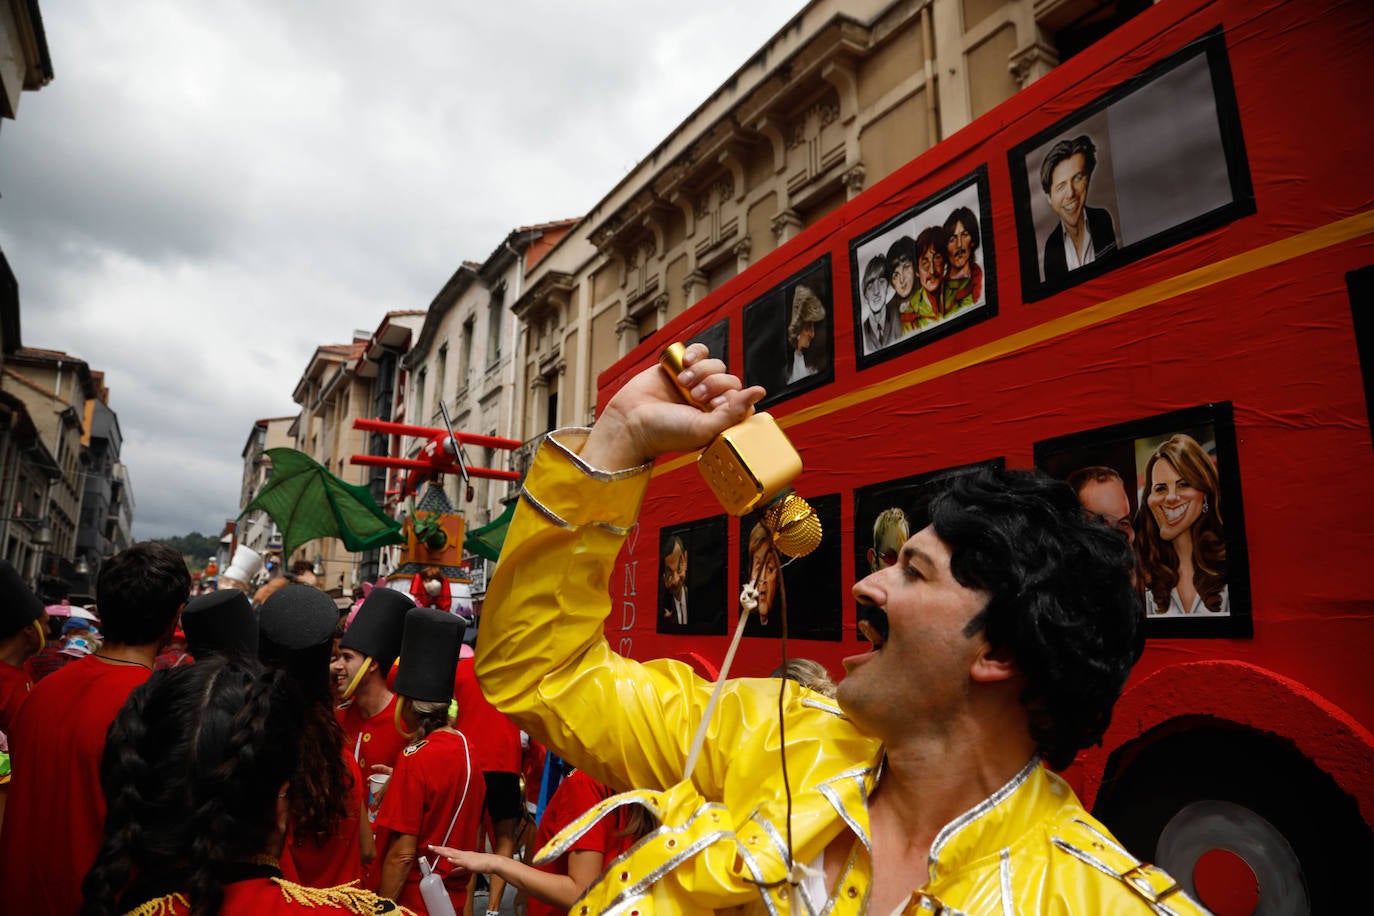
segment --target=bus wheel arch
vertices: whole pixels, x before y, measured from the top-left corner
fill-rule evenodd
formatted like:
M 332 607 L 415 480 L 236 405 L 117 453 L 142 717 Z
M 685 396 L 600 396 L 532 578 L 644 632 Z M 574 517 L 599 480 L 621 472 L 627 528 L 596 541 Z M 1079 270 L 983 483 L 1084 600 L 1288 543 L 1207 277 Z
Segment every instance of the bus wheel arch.
M 1096 787 L 1094 813 L 1140 858 L 1156 862 L 1218 912 L 1301 912 L 1305 901 L 1315 913 L 1325 911 L 1353 888 L 1362 886 L 1361 864 L 1374 855 L 1374 835 L 1354 789 L 1368 776 L 1374 745 L 1347 716 L 1329 714 L 1308 690 L 1253 665 L 1209 662 L 1177 666 L 1171 678 L 1190 692 L 1190 703 L 1164 687 L 1167 668 L 1146 678 L 1132 692 L 1138 695 L 1113 715 L 1117 730 L 1129 721 L 1132 733 L 1104 743 L 1112 751 L 1087 760 L 1089 785 Z M 1173 716 L 1149 716 L 1153 707 L 1172 709 Z M 1224 709 L 1208 709 L 1208 696 Z

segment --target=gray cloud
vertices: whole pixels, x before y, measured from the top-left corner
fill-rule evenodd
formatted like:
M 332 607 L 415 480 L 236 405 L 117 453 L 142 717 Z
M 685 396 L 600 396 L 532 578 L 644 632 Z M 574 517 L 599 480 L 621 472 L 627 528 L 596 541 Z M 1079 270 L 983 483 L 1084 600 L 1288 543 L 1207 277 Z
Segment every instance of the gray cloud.
M 615 0 L 577 4 L 514 2 L 480 5 L 428 0 L 388 5 L 346 0 L 325 5 L 255 2 L 216 5 L 64 0 L 42 9 L 56 76 L 50 86 L 22 97 L 18 118 L 0 137 L 0 241 L 20 282 L 23 343 L 69 351 L 105 373 L 121 423 L 137 507 L 138 537 L 214 531 L 237 512 L 243 445 L 256 418 L 295 414 L 290 394 L 316 345 L 348 341 L 354 329 L 373 329 L 388 309 L 425 307 L 462 259 L 484 258 L 512 227 L 583 214 L 795 13 L 801 0 L 760 0 L 742 17 L 736 3 L 702 0 L 691 9 Z

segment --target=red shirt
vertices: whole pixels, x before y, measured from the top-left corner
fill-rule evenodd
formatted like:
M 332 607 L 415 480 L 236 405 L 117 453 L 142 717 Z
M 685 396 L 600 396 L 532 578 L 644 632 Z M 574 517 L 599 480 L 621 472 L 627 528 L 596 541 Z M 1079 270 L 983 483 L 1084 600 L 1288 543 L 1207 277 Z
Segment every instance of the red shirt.
M 32 686 L 31 680 L 21 668 L 0 660 L 0 732 L 8 733 L 20 708 L 27 699 Z
M 536 832 L 535 849 L 540 850 L 560 831 L 594 806 L 613 794 L 609 788 L 579 770 L 560 782 L 549 802 Z M 619 810 L 605 816 L 572 843 L 565 854 L 551 862 L 534 866 L 545 872 L 562 875 L 568 874 L 568 853 L 575 851 L 597 851 L 603 854 L 603 867 L 633 844 L 637 837 L 619 835 L 624 829 L 624 819 Z M 532 896 L 528 900 L 528 916 L 561 916 L 568 911 L 537 900 Z
M 43 650 L 26 660 L 23 667 L 25 672 L 33 684 L 37 684 L 40 680 L 64 667 L 76 658 L 62 652 L 63 645 L 60 640 L 49 641 Z
M 78 912 L 81 905 L 80 879 L 93 864 L 101 846 L 106 804 L 98 777 L 107 730 L 132 690 L 147 680 L 151 672 L 140 665 L 109 663 L 92 655 L 74 661 L 37 684 L 20 710 L 11 731 L 13 776 L 0 839 L 0 880 L 6 911 L 68 915 Z
M 472 658 L 459 659 L 454 686 L 454 697 L 458 703 L 458 712 L 454 727 L 471 738 L 479 771 L 520 773 L 522 768 L 519 728 L 507 717 L 490 704 L 481 691 L 476 678 Z
M 392 767 L 411 739 L 397 731 L 394 719 L 397 699 L 394 694 L 389 702 L 379 713 L 367 718 L 363 717 L 355 700 L 345 701 L 335 712 L 345 734 L 345 750 L 357 760 L 364 781 L 372 772 L 371 767 L 376 764 Z
M 283 877 L 309 887 L 332 887 L 363 879 L 364 874 L 361 858 L 360 819 L 365 783 L 358 766 L 352 755 L 352 746 L 346 746 L 343 753 L 345 765 L 353 783 L 345 793 L 345 815 L 339 822 L 333 834 L 322 842 L 316 837 L 303 838 L 294 835 L 294 827 L 289 831 L 281 862 Z
M 441 729 L 406 749 L 398 760 L 384 796 L 376 822 L 378 859 L 383 861 L 393 834 L 409 834 L 417 837 L 417 854 L 433 861 L 428 845 L 446 845 L 463 849 L 477 849 L 486 784 L 471 757 L 471 750 L 463 734 Z M 420 913 L 426 912 L 419 889 L 421 875 L 418 864 L 411 869 L 397 902 Z M 462 910 L 467 886 L 466 877 L 449 876 L 451 866 L 441 858 L 435 871 L 445 876 L 447 889 L 454 898 L 456 910 Z

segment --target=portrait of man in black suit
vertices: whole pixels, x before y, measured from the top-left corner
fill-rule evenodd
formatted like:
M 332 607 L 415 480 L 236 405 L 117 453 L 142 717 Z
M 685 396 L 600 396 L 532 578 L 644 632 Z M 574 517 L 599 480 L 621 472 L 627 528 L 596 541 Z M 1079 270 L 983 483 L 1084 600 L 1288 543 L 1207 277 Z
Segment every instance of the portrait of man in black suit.
M 1104 258 L 1117 249 L 1117 237 L 1111 213 L 1105 209 L 1088 206 L 1087 202 L 1092 175 L 1097 163 L 1096 147 L 1091 137 L 1085 134 L 1055 143 L 1046 154 L 1040 169 L 1041 186 L 1060 222 L 1046 239 L 1043 251 L 1043 273 L 1047 283 L 1062 278 L 1070 271 Z

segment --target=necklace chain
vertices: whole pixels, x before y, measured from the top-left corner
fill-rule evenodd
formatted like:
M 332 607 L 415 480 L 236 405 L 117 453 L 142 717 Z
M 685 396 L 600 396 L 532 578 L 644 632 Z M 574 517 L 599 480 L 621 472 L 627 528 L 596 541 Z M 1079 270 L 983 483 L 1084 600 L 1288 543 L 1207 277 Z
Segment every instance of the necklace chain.
M 153 666 L 141 661 L 136 661 L 117 658 L 101 654 L 96 652 L 95 657 L 107 662 L 126 665 L 142 667 L 150 671 L 153 670 Z

